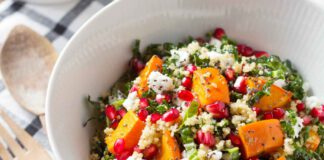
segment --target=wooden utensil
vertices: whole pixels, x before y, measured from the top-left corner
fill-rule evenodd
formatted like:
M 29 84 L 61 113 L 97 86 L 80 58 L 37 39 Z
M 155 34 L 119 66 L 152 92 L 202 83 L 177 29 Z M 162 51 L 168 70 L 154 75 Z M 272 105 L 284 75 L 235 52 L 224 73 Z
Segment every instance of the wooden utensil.
M 8 125 L 15 135 L 16 139 L 14 138 L 13 138 L 4 127 L 0 125 L 0 136 L 8 146 L 12 152 L 12 155 L 5 146 L 1 143 L 0 144 L 0 157 L 4 160 L 15 159 L 13 158 L 20 160 L 50 160 L 51 158 L 48 153 L 44 150 L 42 146 L 33 139 L 27 132 L 22 129 L 15 123 L 13 121 L 4 111 L 0 110 L 0 116 Z M 17 143 L 17 138 L 21 144 Z
M 0 66 L 4 81 L 9 91 L 18 103 L 29 111 L 39 116 L 44 127 L 44 119 L 46 92 L 50 74 L 57 58 L 57 53 L 49 41 L 26 26 L 19 25 L 12 30 L 3 46 L 1 55 Z

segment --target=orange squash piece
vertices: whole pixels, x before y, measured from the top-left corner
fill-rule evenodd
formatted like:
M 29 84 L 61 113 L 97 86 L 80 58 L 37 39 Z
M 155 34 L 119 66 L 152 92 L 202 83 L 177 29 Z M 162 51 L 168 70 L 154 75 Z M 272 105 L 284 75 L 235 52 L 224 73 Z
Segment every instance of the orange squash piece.
M 162 137 L 162 142 L 160 151 L 157 157 L 157 160 L 180 160 L 181 158 L 181 154 L 179 146 L 175 138 L 171 136 L 171 135 L 170 131 L 165 131 Z
M 285 156 L 282 156 L 277 159 L 278 160 L 286 160 Z
M 280 121 L 276 119 L 271 119 L 269 120 L 264 120 L 248 124 L 239 128 L 238 132 L 243 145 L 244 154 L 247 159 L 251 157 L 257 156 L 262 153 L 269 153 L 273 151 L 282 146 L 283 146 L 284 140 L 284 135 L 283 133 L 280 125 Z
M 162 70 L 163 60 L 158 57 L 159 56 L 153 55 L 151 59 L 147 62 L 145 68 L 141 71 L 139 75 L 140 77 L 140 82 L 139 86 L 138 95 L 140 96 L 149 89 L 147 84 L 148 78 L 151 72 L 156 71 L 160 71 Z
M 275 85 L 271 85 L 270 88 L 270 95 L 266 95 L 260 98 L 260 100 L 254 104 L 254 106 L 259 108 L 264 111 L 269 111 L 275 108 L 282 107 L 282 108 L 288 105 L 289 102 L 291 102 L 291 98 L 293 94 L 291 92 L 287 91 L 282 88 Z M 249 77 L 247 80 L 247 82 L 248 90 L 252 92 L 252 93 L 262 89 L 263 86 L 266 81 L 266 80 L 261 78 Z
M 110 136 L 108 134 L 105 140 L 107 145 L 108 145 L 108 149 L 111 153 L 115 153 L 114 150 L 114 145 L 116 140 L 122 138 L 125 140 L 125 149 L 131 149 L 137 145 L 143 130 L 145 126 L 145 123 L 138 118 L 136 114 L 132 111 L 128 111 L 119 123 L 117 127 Z
M 193 79 L 193 85 L 192 89 L 198 98 L 199 102 L 203 106 L 213 103 L 217 101 L 221 101 L 228 104 L 230 101 L 230 97 L 229 90 L 227 82 L 225 78 L 220 72 L 218 69 L 214 68 L 202 68 L 204 69 L 199 69 L 194 72 Z
M 316 150 L 320 143 L 321 139 L 317 133 L 315 131 L 311 130 L 310 130 L 308 139 L 307 139 L 305 143 L 305 147 L 309 150 L 313 151 L 317 151 Z

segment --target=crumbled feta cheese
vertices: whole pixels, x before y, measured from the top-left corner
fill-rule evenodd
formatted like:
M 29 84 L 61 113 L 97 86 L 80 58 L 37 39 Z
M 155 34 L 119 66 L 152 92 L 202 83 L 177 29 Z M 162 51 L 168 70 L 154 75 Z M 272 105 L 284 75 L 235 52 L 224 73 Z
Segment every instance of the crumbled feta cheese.
M 289 138 L 285 138 L 284 143 L 284 151 L 286 155 L 292 155 L 295 149 L 293 145 L 293 140 Z
M 222 44 L 223 43 L 219 40 L 215 38 L 211 38 L 209 44 L 213 45 L 217 48 L 220 48 Z
M 223 136 L 224 137 L 226 137 L 229 133 L 230 135 L 231 129 L 229 127 L 225 127 L 227 128 L 222 128 Z
M 133 92 L 129 93 L 129 94 L 127 98 L 123 103 L 123 106 L 129 111 L 136 111 L 134 110 L 138 109 L 140 99 L 139 101 L 139 98 L 137 96 L 137 92 Z
M 164 91 L 169 91 L 173 89 L 174 88 L 173 81 L 171 78 L 156 71 L 152 71 L 148 78 L 148 84 L 149 88 L 156 92 L 157 93 L 162 93 Z
M 282 87 L 286 86 L 286 84 L 285 80 L 281 79 L 279 79 L 275 81 L 274 84 L 275 85 L 282 88 Z
M 320 107 L 322 103 L 321 103 L 320 99 L 316 98 L 318 97 L 312 96 L 310 97 L 306 97 L 305 103 L 307 108 L 311 109 L 315 108 Z
M 186 50 L 191 54 L 192 54 L 199 50 L 200 48 L 200 46 L 198 42 L 194 41 L 192 42 L 187 46 Z
M 256 63 L 254 62 L 250 63 L 246 63 L 243 67 L 243 72 L 247 73 L 248 72 L 252 71 L 256 66 Z
M 214 131 L 214 126 L 209 124 L 206 124 L 201 127 L 202 131 L 206 133 L 207 132 L 213 133 Z
M 214 150 L 214 151 L 208 153 L 207 155 L 207 159 L 210 160 L 221 160 L 222 156 L 222 152 L 218 150 Z
M 191 55 L 187 52 L 182 50 L 171 50 L 170 53 L 171 53 L 171 57 L 169 58 L 177 60 L 176 61 L 176 66 L 179 66 L 177 67 L 187 65 L 189 62 L 189 55 Z
M 141 80 L 142 79 L 138 76 L 133 82 L 134 85 L 139 85 Z
M 294 138 L 298 138 L 299 136 L 300 131 L 301 131 L 304 126 L 303 123 L 303 119 L 299 117 L 297 117 L 297 123 L 293 126 L 294 132 Z
M 137 153 L 139 152 L 134 151 L 132 155 L 133 156 L 128 157 L 127 160 L 142 160 L 143 158 L 143 154 L 141 153 Z
M 201 143 L 198 150 L 198 154 L 197 155 L 199 159 L 206 159 L 207 154 L 210 152 L 209 147 L 206 146 L 202 144 Z
M 171 136 L 173 137 L 175 132 L 179 131 L 178 130 L 178 124 L 177 123 L 175 124 L 171 126 L 170 125 Z
M 221 68 L 221 69 L 225 69 L 232 66 L 233 65 L 235 61 L 234 59 L 234 55 L 232 54 L 224 53 L 226 54 L 221 54 L 217 52 L 213 51 L 205 53 L 207 54 L 210 60 L 209 64 L 213 66 L 214 65 L 218 63 Z

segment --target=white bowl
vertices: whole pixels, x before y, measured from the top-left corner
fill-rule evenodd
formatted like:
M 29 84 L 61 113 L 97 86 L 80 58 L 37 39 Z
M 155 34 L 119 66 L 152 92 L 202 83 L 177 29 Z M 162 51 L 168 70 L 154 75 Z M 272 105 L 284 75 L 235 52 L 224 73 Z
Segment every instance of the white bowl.
M 92 126 L 83 127 L 82 123 L 91 115 L 84 103 L 84 99 L 88 94 L 95 97 L 110 87 L 124 71 L 131 56 L 131 45 L 135 39 L 141 39 L 142 46 L 152 43 L 169 41 L 176 42 L 181 41 L 189 35 L 196 36 L 202 35 L 218 26 L 224 28 L 230 37 L 250 45 L 257 49 L 261 49 L 279 55 L 283 58 L 289 58 L 313 88 L 314 94 L 324 98 L 324 18 L 323 1 L 299 0 L 294 1 L 288 0 L 206 0 L 202 1 L 194 0 L 120 0 L 112 3 L 90 19 L 74 36 L 70 41 L 59 58 L 50 81 L 47 100 L 47 123 L 50 143 L 57 159 L 72 160 L 89 159 L 89 139 L 92 133 Z

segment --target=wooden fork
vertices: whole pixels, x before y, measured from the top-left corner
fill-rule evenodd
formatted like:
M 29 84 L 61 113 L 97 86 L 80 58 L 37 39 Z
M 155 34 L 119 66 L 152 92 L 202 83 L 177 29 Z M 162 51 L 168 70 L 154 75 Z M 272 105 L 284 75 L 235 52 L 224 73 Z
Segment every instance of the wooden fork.
M 0 157 L 4 160 L 16 159 L 19 160 L 51 160 L 51 159 L 49 155 L 42 146 L 33 139 L 27 132 L 22 129 L 15 123 L 9 117 L 4 111 L 0 110 L 0 117 L 6 122 L 13 132 L 17 138 L 13 138 L 4 127 L 0 125 L 0 137 L 8 147 L 7 149 L 0 141 Z

